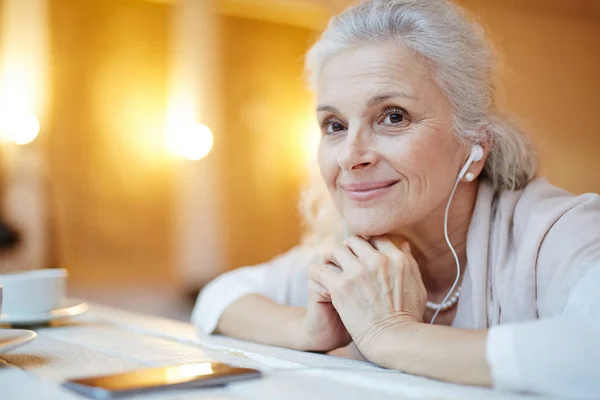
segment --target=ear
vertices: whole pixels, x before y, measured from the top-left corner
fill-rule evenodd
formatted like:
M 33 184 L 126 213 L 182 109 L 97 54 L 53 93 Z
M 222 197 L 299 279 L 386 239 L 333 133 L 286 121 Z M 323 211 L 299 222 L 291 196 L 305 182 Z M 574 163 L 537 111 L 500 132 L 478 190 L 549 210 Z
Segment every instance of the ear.
M 483 151 L 483 155 L 480 160 L 472 162 L 467 171 L 468 174 L 471 175 L 472 180 L 479 177 L 485 165 L 485 163 L 493 146 L 493 140 L 491 136 L 488 132 L 482 132 L 480 141 L 477 144 L 481 147 Z M 470 181 L 468 176 L 465 174 L 464 180 Z M 480 129 L 484 130 L 487 128 L 482 128 Z
M 478 166 L 480 165 L 480 169 L 479 169 L 478 173 L 482 170 L 484 165 L 492 149 L 494 144 L 494 140 L 491 134 L 485 126 L 482 130 L 481 140 L 480 138 L 479 145 L 483 148 L 484 154 L 481 160 L 477 162 Z

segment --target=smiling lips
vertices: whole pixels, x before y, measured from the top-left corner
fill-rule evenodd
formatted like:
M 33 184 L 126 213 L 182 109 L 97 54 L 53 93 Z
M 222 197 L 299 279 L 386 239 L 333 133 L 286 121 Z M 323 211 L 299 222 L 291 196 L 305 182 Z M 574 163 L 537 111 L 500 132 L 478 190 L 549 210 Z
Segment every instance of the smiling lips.
M 368 201 L 387 194 L 393 186 L 397 184 L 400 180 L 389 180 L 385 181 L 367 182 L 363 183 L 347 184 L 340 185 L 341 187 L 346 193 L 349 199 L 356 201 Z

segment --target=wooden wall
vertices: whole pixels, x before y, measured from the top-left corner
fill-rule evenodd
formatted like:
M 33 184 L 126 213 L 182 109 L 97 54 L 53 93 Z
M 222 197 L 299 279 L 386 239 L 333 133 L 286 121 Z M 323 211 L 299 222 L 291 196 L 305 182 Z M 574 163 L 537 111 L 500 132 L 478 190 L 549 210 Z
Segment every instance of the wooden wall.
M 69 268 L 74 282 L 140 283 L 172 281 L 177 272 L 173 262 L 173 193 L 174 165 L 164 152 L 164 118 L 169 60 L 169 5 L 135 0 L 51 0 L 52 103 L 47 150 L 52 182 L 52 202 L 56 214 L 59 264 Z M 315 33 L 307 29 L 225 16 L 221 20 L 224 118 L 221 137 L 216 138 L 214 153 L 208 161 L 221 170 L 222 208 L 220 233 L 225 251 L 223 269 L 261 262 L 296 244 L 301 233 L 297 205 L 305 167 L 314 119 L 310 94 L 305 88 L 302 73 L 304 53 Z
M 171 275 L 171 187 L 172 172 L 164 147 L 164 122 L 167 92 L 169 5 L 135 0 L 50 0 L 50 40 L 52 67 L 51 84 L 53 88 L 48 133 L 47 153 L 52 183 L 51 198 L 56 215 L 59 244 L 58 253 L 61 265 L 70 269 L 72 280 L 123 282 L 169 280 Z
M 528 5 L 528 1 L 503 3 L 478 0 L 464 0 L 465 4 L 482 19 L 500 53 L 502 63 L 499 98 L 501 105 L 521 118 L 539 151 L 542 174 L 555 184 L 577 193 L 586 192 L 600 192 L 600 106 L 600 14 L 585 13 L 578 7 L 569 8 L 568 3 L 555 3 L 554 7 L 543 7 L 535 1 Z
M 222 23 L 223 56 L 224 136 L 222 145 L 224 150 L 222 169 L 225 191 L 223 197 L 225 214 L 224 247 L 227 251 L 227 268 L 263 262 L 299 242 L 300 222 L 297 206 L 306 164 L 307 148 L 311 143 L 311 131 L 314 127 L 314 113 L 311 97 L 305 87 L 303 77 L 303 54 L 316 35 L 313 31 L 271 23 L 225 16 Z

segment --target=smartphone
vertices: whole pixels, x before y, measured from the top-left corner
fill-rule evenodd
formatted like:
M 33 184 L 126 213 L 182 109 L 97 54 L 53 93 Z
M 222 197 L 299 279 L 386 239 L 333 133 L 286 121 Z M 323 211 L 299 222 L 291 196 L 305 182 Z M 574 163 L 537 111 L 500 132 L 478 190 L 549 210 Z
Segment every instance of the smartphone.
M 239 368 L 216 362 L 201 363 L 154 368 L 146 368 L 122 373 L 69 380 L 65 382 L 63 386 L 91 398 L 98 399 L 107 399 L 174 388 L 191 388 L 221 386 L 231 382 L 261 377 L 260 371 L 246 368 Z

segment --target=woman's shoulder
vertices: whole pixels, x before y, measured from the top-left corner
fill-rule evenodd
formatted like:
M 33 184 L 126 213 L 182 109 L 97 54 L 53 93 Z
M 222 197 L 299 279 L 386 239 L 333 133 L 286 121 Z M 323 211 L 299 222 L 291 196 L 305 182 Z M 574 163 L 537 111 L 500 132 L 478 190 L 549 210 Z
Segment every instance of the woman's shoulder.
M 600 195 L 593 193 L 575 195 L 550 183 L 544 178 L 535 178 L 525 188 L 519 191 L 508 192 L 502 192 L 498 195 L 497 206 L 499 211 L 511 214 L 514 234 L 518 236 L 531 233 L 536 230 L 543 234 L 552 228 L 556 222 L 562 219 L 568 219 L 579 225 L 597 225 L 600 220 Z
M 600 195 L 591 193 L 576 196 L 551 184 L 543 178 L 537 178 L 521 191 L 502 193 L 497 196 L 495 224 L 510 236 L 505 237 L 511 245 L 514 267 L 510 271 L 521 281 L 527 282 L 533 279 L 536 283 L 535 297 L 526 297 L 535 302 L 538 316 L 553 316 L 561 311 L 572 289 L 580 279 L 591 269 L 600 267 Z M 511 287 L 518 287 L 518 283 L 511 280 Z
M 588 193 L 579 195 L 575 195 L 563 189 L 553 185 L 544 178 L 540 177 L 531 181 L 521 192 L 516 212 L 527 212 L 533 210 L 545 211 L 568 210 L 574 207 L 584 204 L 596 205 L 600 204 L 600 195 L 593 193 Z

